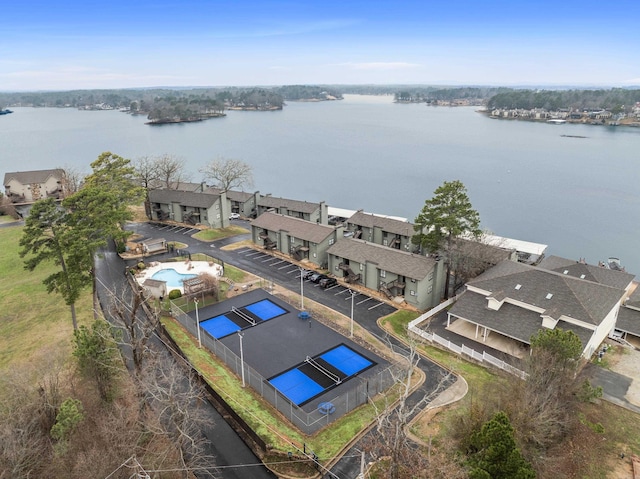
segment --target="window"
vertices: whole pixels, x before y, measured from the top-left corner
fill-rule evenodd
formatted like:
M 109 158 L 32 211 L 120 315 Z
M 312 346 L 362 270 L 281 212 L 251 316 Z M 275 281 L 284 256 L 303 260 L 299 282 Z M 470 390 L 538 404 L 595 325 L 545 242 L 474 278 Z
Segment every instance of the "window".
M 334 239 L 332 238 L 330 238 L 328 243 L 329 245 L 333 245 L 334 243 Z
M 432 281 L 433 279 L 433 271 L 431 271 L 428 276 L 428 281 Z
M 291 236 L 290 237 L 290 243 L 294 244 L 295 242 L 295 237 Z
M 220 215 L 219 212 L 216 216 L 216 220 L 217 218 L 219 221 L 220 217 Z
M 216 203 L 215 208 L 217 211 L 219 208 L 219 204 Z
M 361 264 L 359 264 L 359 270 L 362 271 L 363 271 L 363 265 Z
M 430 285 L 428 287 L 427 293 L 430 293 L 428 294 L 432 293 L 433 289 L 433 287 L 434 286 Z
M 383 240 L 383 245 L 386 246 L 388 246 L 388 240 L 386 239 Z
M 380 270 L 380 277 L 385 278 L 386 276 L 386 271 L 384 270 Z
M 546 296 L 546 299 L 550 300 L 551 298 L 552 300 L 553 295 L 552 293 L 548 293 Z
M 339 271 L 339 267 L 337 264 L 335 267 L 335 271 Z
M 522 286 L 521 284 L 516 284 L 515 288 L 513 289 L 517 290 L 520 290 Z
M 415 296 L 416 294 L 414 290 L 410 290 L 410 294 L 411 296 Z

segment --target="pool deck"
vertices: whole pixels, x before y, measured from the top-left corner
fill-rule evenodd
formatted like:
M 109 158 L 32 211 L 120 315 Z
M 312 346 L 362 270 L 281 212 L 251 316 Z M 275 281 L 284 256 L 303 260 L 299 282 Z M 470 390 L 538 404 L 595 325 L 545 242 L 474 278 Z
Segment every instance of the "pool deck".
M 153 262 L 149 263 L 148 267 L 136 273 L 135 276 L 136 281 L 141 285 L 148 279 L 152 278 L 154 274 L 163 269 L 172 269 L 181 274 L 193 274 L 197 275 L 201 273 L 206 273 L 218 278 L 223 275 L 223 267 L 216 263 L 211 265 L 206 261 L 193 261 L 187 260 L 185 261 L 163 262 Z M 172 286 L 171 289 L 178 289 L 183 293 L 183 288 Z

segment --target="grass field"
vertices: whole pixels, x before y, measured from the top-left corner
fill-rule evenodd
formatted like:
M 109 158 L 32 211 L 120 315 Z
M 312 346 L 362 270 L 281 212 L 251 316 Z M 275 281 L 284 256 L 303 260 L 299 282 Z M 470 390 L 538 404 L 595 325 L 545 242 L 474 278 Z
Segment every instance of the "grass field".
M 42 280 L 56 270 L 54 265 L 43 265 L 30 272 L 24 269 L 24 260 L 19 257 L 19 242 L 23 229 L 18 226 L 0 228 L 0 289 L 2 293 L 0 301 L 0 369 L 16 368 L 25 363 L 32 363 L 39 358 L 45 359 L 53 353 L 64 355 L 70 353 L 73 333 L 70 310 L 59 295 L 47 293 Z M 91 319 L 91 293 L 89 288 L 77 304 L 78 319 L 81 324 Z

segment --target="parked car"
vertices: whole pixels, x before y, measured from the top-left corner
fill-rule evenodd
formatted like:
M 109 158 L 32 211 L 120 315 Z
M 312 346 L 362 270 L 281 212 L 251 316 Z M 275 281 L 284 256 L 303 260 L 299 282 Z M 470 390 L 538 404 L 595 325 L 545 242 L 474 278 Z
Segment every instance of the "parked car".
M 322 279 L 327 278 L 329 277 L 325 275 L 320 273 L 315 273 L 308 279 L 312 282 L 315 283 L 319 283 Z
M 312 270 L 304 270 L 301 275 L 303 279 L 308 280 L 310 279 L 310 277 L 317 273 L 316 271 Z
M 229 217 L 230 220 L 235 220 L 240 219 L 240 214 L 236 213 L 231 213 Z
M 335 278 L 329 277 L 327 277 L 320 280 L 319 284 L 322 288 L 327 289 L 334 286 L 338 284 L 338 282 Z

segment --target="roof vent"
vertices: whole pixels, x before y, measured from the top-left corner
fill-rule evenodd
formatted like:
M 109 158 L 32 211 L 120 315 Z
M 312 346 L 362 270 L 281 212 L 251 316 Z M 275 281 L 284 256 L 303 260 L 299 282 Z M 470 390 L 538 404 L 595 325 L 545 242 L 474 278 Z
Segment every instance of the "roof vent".
M 520 290 L 522 286 L 521 284 L 516 284 L 515 288 L 513 289 L 517 290 Z
M 548 300 L 552 298 L 553 296 L 553 294 L 552 293 L 548 293 L 546 296 L 546 300 L 547 298 Z

